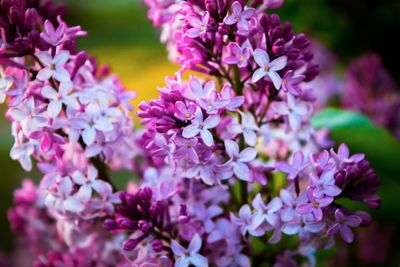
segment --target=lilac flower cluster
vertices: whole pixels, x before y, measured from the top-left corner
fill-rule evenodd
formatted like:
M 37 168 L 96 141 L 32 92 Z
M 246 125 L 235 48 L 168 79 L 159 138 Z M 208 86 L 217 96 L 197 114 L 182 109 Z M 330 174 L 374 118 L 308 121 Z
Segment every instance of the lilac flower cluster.
M 123 267 L 126 262 L 120 253 L 120 248 L 121 236 L 111 236 L 100 228 L 87 224 L 80 224 L 79 228 L 73 228 L 66 222 L 55 217 L 45 205 L 44 200 L 43 191 L 36 187 L 30 179 L 24 179 L 22 188 L 15 191 L 14 196 L 14 207 L 9 210 L 8 216 L 12 229 L 16 234 L 20 235 L 19 244 L 23 257 L 16 262 L 14 262 L 15 266 L 31 266 L 40 267 L 63 266 L 79 267 L 100 266 L 108 266 L 118 264 Z
M 29 171 L 33 168 L 32 157 L 36 163 L 36 166 L 44 176 L 40 183 L 40 187 L 20 194 L 32 201 L 28 203 L 16 201 L 16 208 L 9 215 L 16 232 L 25 232 L 36 243 L 44 242 L 49 248 L 45 250 L 36 249 L 37 245 L 28 243 L 24 245 L 33 247 L 34 255 L 38 262 L 37 266 L 55 266 L 49 260 L 77 262 L 74 266 L 92 266 L 93 258 L 84 263 L 80 261 L 82 251 L 74 251 L 76 247 L 94 255 L 105 252 L 105 242 L 110 242 L 115 238 L 99 230 L 102 218 L 114 212 L 114 204 L 119 203 L 119 199 L 110 183 L 107 171 L 109 167 L 131 169 L 134 155 L 131 151 L 125 151 L 126 144 L 133 143 L 132 120 L 128 115 L 132 108 L 128 101 L 133 97 L 132 93 L 126 92 L 116 76 L 109 76 L 108 69 L 98 67 L 93 59 L 88 57 L 85 51 L 77 51 L 76 46 L 76 38 L 87 34 L 78 26 L 70 27 L 62 19 L 63 9 L 48 1 L 2 0 L 1 7 L 0 71 L 1 101 L 7 104 L 6 116 L 11 122 L 12 134 L 15 141 L 10 153 L 11 158 L 18 161 L 25 170 Z M 97 266 L 108 266 L 104 258 L 99 258 Z M 51 220 L 39 218 L 36 223 L 35 216 L 42 216 L 43 211 Z M 40 208 L 33 197 L 29 195 L 40 195 Z M 24 212 L 32 213 L 32 220 L 24 214 Z M 51 243 L 57 243 L 59 238 L 64 246 Z M 47 239 L 46 230 L 53 235 Z M 52 221 L 52 227 L 46 227 Z
M 85 34 L 79 27 L 69 27 L 60 17 L 49 19 L 58 9 L 48 2 L 3 0 L 1 14 L 1 99 L 8 103 L 7 117 L 11 122 L 15 142 L 10 155 L 27 170 L 33 169 L 32 158 L 44 176 L 38 189 L 29 181 L 16 194 L 15 207 L 10 210 L 9 217 L 15 232 L 31 233 L 24 243 L 33 253 L 36 266 L 177 266 L 250 266 L 257 261 L 276 266 L 289 262 L 293 265 L 315 265 L 315 251 L 333 246 L 337 232 L 347 243 L 353 240 L 352 228 L 367 225 L 371 218 L 365 211 L 354 212 L 338 202 L 341 197 L 365 203 L 372 208 L 379 208 L 379 197 L 375 194 L 380 180 L 362 154 L 351 155 L 344 143 L 338 151 L 328 150 L 331 146 L 326 130 L 315 131 L 310 124 L 315 97 L 311 86 L 319 68 L 313 63 L 309 40 L 302 34 L 294 34 L 289 23 L 281 24 L 279 16 L 265 13 L 283 4 L 280 0 L 252 1 L 147 1 L 150 19 L 161 29 L 171 57 L 182 68 L 172 77 L 167 78 L 158 98 L 140 104 L 137 114 L 142 119 L 143 129 L 133 133 L 129 101 L 133 95 L 125 91 L 117 78 L 108 75 L 107 69 L 98 67 L 85 53 L 76 51 L 75 39 Z M 116 192 L 107 171 L 122 168 L 133 171 L 140 181 L 131 181 L 125 192 Z M 208 75 L 203 78 L 192 76 L 184 81 L 184 73 L 189 70 Z M 262 244 L 258 250 L 254 247 L 257 242 Z M 283 233 L 288 236 L 287 241 L 281 238 Z
M 387 70 L 383 66 L 381 58 L 375 54 L 366 54 L 355 60 L 350 64 L 345 73 L 344 82 L 344 87 L 341 93 L 341 101 L 344 108 L 364 113 L 368 116 L 376 123 L 386 128 L 390 131 L 398 138 L 400 138 L 400 116 L 398 111 L 400 106 L 400 96 L 398 92 L 398 88 Z M 349 101 L 349 96 L 357 96 L 356 101 Z M 375 75 L 368 75 L 373 72 Z
M 276 163 L 276 170 L 287 174 L 286 178 L 288 181 L 286 187 L 279 191 L 279 195 L 265 203 L 259 192 L 252 202 L 252 210 L 248 204 L 241 207 L 238 217 L 232 213 L 231 217 L 234 222 L 240 226 L 243 235 L 262 236 L 269 232 L 274 232 L 268 242 L 274 243 L 280 242 L 282 233 L 289 235 L 298 235 L 300 242 L 299 252 L 301 255 L 301 246 L 317 240 L 314 245 L 319 249 L 332 244 L 332 236 L 339 232 L 343 240 L 349 243 L 353 241 L 353 234 L 350 228 L 369 224 L 370 216 L 365 212 L 352 212 L 335 201 L 343 198 L 347 198 L 365 203 L 371 208 L 378 208 L 380 200 L 375 193 L 380 180 L 361 154 L 349 155 L 349 151 L 346 145 L 342 144 L 337 153 L 332 150 L 329 152 L 325 150 L 319 153 L 313 153 L 308 160 L 301 151 L 295 153 L 289 163 L 285 161 Z M 354 173 L 357 178 L 353 181 Z M 326 242 L 322 241 L 326 237 Z
M 7 100 L 7 118 L 12 122 L 12 131 L 15 141 L 10 154 L 11 158 L 19 161 L 24 170 L 32 170 L 32 156 L 37 162 L 37 166 L 45 176 L 41 183 L 41 187 L 46 193 L 45 202 L 48 207 L 65 216 L 72 214 L 88 218 L 106 213 L 112 212 L 112 189 L 104 173 L 107 164 L 112 162 L 115 151 L 121 150 L 125 143 L 132 139 L 131 120 L 128 115 L 131 108 L 127 101 L 131 98 L 131 94 L 124 91 L 117 78 L 106 76 L 106 69 L 97 68 L 95 62 L 87 57 L 86 52 L 77 52 L 75 48 L 75 38 L 87 34 L 78 27 L 69 27 L 59 15 L 56 20 L 46 19 L 54 8 L 51 4 L 36 5 L 36 1 L 1 1 L 3 16 L 1 27 L 5 32 L 2 38 L 1 58 L 5 60 L 2 66 L 2 100 Z M 130 159 L 128 154 L 124 159 L 128 168 Z
M 297 264 L 293 257 L 302 256 L 313 264 L 315 251 L 332 246 L 335 234 L 339 233 L 346 242 L 351 242 L 353 238 L 350 228 L 369 225 L 370 217 L 366 212 L 354 212 L 339 204 L 337 200 L 344 197 L 366 203 L 373 208 L 379 207 L 379 197 L 375 195 L 379 179 L 362 154 L 350 155 L 346 145 L 341 145 L 338 152 L 322 150 L 331 146 L 325 131 L 315 131 L 310 124 L 315 98 L 312 81 L 318 73 L 318 67 L 313 63 L 309 40 L 302 34 L 296 35 L 291 30 L 290 23 L 281 24 L 278 16 L 265 14 L 265 10 L 280 6 L 281 1 L 257 1 L 249 4 L 245 1 L 146 1 L 151 10 L 147 13 L 156 26 L 162 29 L 162 41 L 166 42 L 170 58 L 181 66 L 181 70 L 174 76 L 166 79 L 166 86 L 159 89 L 160 97 L 140 105 L 138 114 L 145 128 L 143 135 L 144 145 L 156 165 L 169 166 L 178 180 L 201 182 L 212 188 L 218 187 L 230 193 L 230 202 L 238 211 L 224 209 L 220 216 L 230 219 L 226 222 L 239 230 L 243 240 L 237 244 L 237 252 L 251 245 L 247 236 L 265 241 L 265 236 L 272 243 L 281 242 L 281 234 L 299 236 L 297 249 L 276 252 L 277 258 L 267 259 L 262 256 L 251 254 L 251 259 L 259 257 L 266 261 L 277 262 L 282 258 L 289 258 Z M 206 80 L 191 76 L 189 81 L 184 81 L 182 74 L 188 70 L 199 72 L 207 75 Z M 230 266 L 249 266 L 250 262 L 248 258 L 242 261 L 230 260 Z M 220 264 L 211 257 L 212 253 L 205 250 L 202 255 L 208 259 L 211 265 Z M 209 246 L 209 240 L 202 236 L 200 229 L 192 238 L 203 237 L 202 246 Z M 185 262 L 178 260 L 175 266 L 187 266 L 190 261 Z M 175 257 L 183 254 L 184 249 L 173 250 Z M 355 173 L 357 183 L 351 178 Z M 273 185 L 280 180 L 280 186 Z

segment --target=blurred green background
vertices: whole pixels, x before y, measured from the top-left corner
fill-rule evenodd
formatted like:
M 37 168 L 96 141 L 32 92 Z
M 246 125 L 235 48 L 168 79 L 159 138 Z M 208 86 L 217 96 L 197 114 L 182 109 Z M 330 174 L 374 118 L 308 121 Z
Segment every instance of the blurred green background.
M 78 43 L 80 49 L 86 49 L 92 55 L 98 58 L 99 64 L 107 64 L 120 76 L 126 87 L 136 91 L 138 95 L 134 102 L 135 106 L 142 101 L 157 97 L 156 87 L 163 85 L 165 76 L 172 75 L 178 68 L 167 61 L 165 47 L 160 43 L 158 34 L 146 17 L 146 9 L 141 2 L 133 0 L 97 0 L 83 1 L 57 1 L 67 5 L 68 11 L 67 22 L 71 25 L 80 25 L 90 34 L 85 38 L 81 38 Z M 286 0 L 283 8 L 277 11 L 283 19 L 291 21 L 295 31 L 307 33 L 319 40 L 335 52 L 343 65 L 353 58 L 370 51 L 379 53 L 391 73 L 399 84 L 400 72 L 399 62 L 400 56 L 400 29 L 397 17 L 400 13 L 400 0 Z M 346 140 L 355 151 L 366 151 L 368 157 L 373 156 L 372 164 L 382 168 L 381 176 L 385 176 L 382 191 L 387 201 L 383 209 L 375 214 L 382 222 L 396 225 L 400 219 L 395 210 L 400 202 L 397 196 L 400 191 L 400 173 L 396 164 L 400 159 L 399 143 L 388 135 L 384 130 L 366 124 L 358 128 L 360 137 L 349 140 L 354 134 L 354 129 L 344 129 L 339 124 L 338 131 L 334 133 L 339 141 Z M 12 143 L 9 124 L 2 116 L 0 123 L 0 164 L 3 176 L 0 180 L 0 249 L 10 250 L 12 246 L 12 240 L 5 212 L 11 205 L 13 190 L 19 186 L 23 177 L 39 177 L 37 173 L 29 174 L 24 173 L 16 162 L 9 159 L 9 153 Z M 387 141 L 386 145 L 378 147 L 382 139 Z M 372 140 L 376 145 L 363 147 Z M 391 264 L 397 262 L 393 259 L 389 266 L 400 266 Z M 353 124 L 351 120 L 346 122 Z M 387 149 L 392 150 L 388 154 Z

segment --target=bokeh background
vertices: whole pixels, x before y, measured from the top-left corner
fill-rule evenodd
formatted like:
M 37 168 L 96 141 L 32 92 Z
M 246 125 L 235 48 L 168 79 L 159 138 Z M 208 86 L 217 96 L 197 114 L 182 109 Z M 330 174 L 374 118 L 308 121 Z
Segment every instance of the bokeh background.
M 135 106 L 142 101 L 157 97 L 156 87 L 163 85 L 165 76 L 172 75 L 178 67 L 168 62 L 164 46 L 160 44 L 158 34 L 146 17 L 146 8 L 138 0 L 94 0 L 86 1 L 66 0 L 61 2 L 68 6 L 67 22 L 71 25 L 80 24 L 89 34 L 86 38 L 81 38 L 78 43 L 81 49 L 85 49 L 98 59 L 99 63 L 109 65 L 115 73 L 118 73 L 127 88 L 135 90 L 138 94 L 133 102 Z M 400 12 L 400 0 L 286 0 L 284 7 L 277 11 L 284 21 L 291 21 L 296 32 L 305 32 L 321 42 L 334 52 L 340 60 L 339 69 L 344 67 L 352 59 L 366 52 L 375 52 L 381 55 L 384 64 L 396 81 L 400 85 L 400 29 L 398 19 Z M 399 222 L 400 190 L 400 149 L 399 142 L 376 129 L 361 127 L 358 139 L 348 141 L 354 149 L 366 152 L 374 167 L 378 166 L 383 180 L 381 191 L 383 206 L 381 210 L 373 213 L 378 219 L 380 225 L 373 225 L 375 231 L 362 233 L 360 238 L 377 245 L 379 250 L 375 251 L 373 246 L 369 252 L 381 255 L 382 261 L 371 264 L 357 258 L 358 264 L 353 266 L 400 266 L 398 250 L 399 231 L 395 229 Z M 0 191 L 0 250 L 9 251 L 12 247 L 12 239 L 5 213 L 11 204 L 13 190 L 19 186 L 23 177 L 39 178 L 38 173 L 24 173 L 17 163 L 8 158 L 12 142 L 9 123 L 2 116 L 0 123 L 0 164 L 1 168 Z M 351 251 L 339 248 L 334 254 L 344 258 L 355 257 Z M 377 154 L 376 145 L 368 146 L 370 142 L 383 143 Z M 351 130 L 341 135 L 351 136 L 355 132 Z M 389 154 L 382 158 L 383 153 Z M 390 148 L 391 152 L 384 152 Z M 344 264 L 337 262 L 337 266 Z

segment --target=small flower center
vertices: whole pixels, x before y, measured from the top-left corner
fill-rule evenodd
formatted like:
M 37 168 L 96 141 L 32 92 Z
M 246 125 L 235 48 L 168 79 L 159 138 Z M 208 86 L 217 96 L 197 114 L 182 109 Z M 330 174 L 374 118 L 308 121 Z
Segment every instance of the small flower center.
M 184 116 L 184 117 L 188 119 L 189 117 L 190 119 L 190 113 L 188 112 L 186 112 Z
M 319 203 L 315 202 L 313 204 L 314 209 L 315 208 L 319 208 Z

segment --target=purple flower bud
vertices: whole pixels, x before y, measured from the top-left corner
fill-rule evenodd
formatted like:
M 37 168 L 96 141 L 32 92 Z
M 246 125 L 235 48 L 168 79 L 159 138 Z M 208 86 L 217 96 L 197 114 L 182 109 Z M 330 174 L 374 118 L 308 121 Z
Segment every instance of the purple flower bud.
M 123 244 L 123 249 L 127 251 L 130 251 L 136 248 L 136 247 L 140 242 L 136 239 L 127 239 Z
M 151 246 L 152 244 L 152 248 L 155 252 L 159 253 L 163 251 L 164 250 L 164 246 L 162 242 L 159 240 L 156 239 L 152 241 Z
M 150 225 L 147 221 L 143 220 L 140 220 L 138 223 L 138 229 L 142 231 L 145 235 L 146 234 L 150 233 L 151 229 L 152 229 Z
M 115 220 L 111 219 L 106 219 L 103 223 L 103 228 L 109 231 L 110 231 L 114 230 L 118 228 L 118 224 Z

